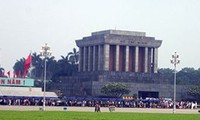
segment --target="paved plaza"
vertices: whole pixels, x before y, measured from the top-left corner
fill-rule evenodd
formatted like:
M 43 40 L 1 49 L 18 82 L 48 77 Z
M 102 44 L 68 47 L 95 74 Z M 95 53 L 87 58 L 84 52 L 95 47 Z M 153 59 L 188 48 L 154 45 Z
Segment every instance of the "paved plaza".
M 115 108 L 115 112 L 131 112 L 148 113 L 173 113 L 173 110 L 171 109 L 166 109 L 150 108 Z M 62 106 L 57 107 L 59 106 L 54 107 L 56 106 L 46 106 L 46 110 L 49 111 L 79 111 L 90 112 L 94 112 L 94 107 L 67 107 L 67 110 L 64 110 L 64 107 Z M 8 110 L 25 111 L 37 111 L 41 110 L 42 106 L 0 106 L 0 110 Z M 181 114 L 199 114 L 198 111 L 198 109 L 176 109 L 176 113 Z M 101 112 L 109 112 L 109 108 L 107 107 L 101 107 Z

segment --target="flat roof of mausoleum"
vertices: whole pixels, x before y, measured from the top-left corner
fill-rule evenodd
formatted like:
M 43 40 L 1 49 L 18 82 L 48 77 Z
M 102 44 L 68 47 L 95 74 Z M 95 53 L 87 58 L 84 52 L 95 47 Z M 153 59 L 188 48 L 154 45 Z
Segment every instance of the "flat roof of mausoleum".
M 114 45 L 119 45 L 132 46 L 149 47 L 157 48 L 161 46 L 162 40 L 156 40 L 155 37 L 150 37 L 145 35 L 147 34 L 144 32 L 131 31 L 121 30 L 103 30 L 105 31 L 92 32 L 91 36 L 83 37 L 82 39 L 76 40 L 76 43 L 78 47 L 88 46 L 99 45 L 105 44 Z
M 97 35 L 103 35 L 108 34 L 117 35 L 121 35 L 136 36 L 144 36 L 147 34 L 144 32 L 131 31 L 121 30 L 103 30 L 105 31 L 92 32 L 92 36 Z

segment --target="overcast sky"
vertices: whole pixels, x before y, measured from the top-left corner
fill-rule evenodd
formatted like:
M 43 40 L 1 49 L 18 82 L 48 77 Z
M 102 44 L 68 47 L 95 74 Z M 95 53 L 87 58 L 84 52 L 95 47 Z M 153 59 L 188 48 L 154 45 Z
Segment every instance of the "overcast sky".
M 74 47 L 77 48 L 75 40 L 80 39 L 85 36 L 89 36 L 92 32 L 110 29 L 125 30 L 146 32 L 147 36 L 155 37 L 157 39 L 164 41 L 159 49 L 158 64 L 158 68 L 174 68 L 170 63 L 171 56 L 176 50 L 180 57 L 181 62 L 178 66 L 178 70 L 185 67 L 193 67 L 196 69 L 200 67 L 200 56 L 199 52 L 200 40 L 200 0 L 0 0 L 0 64 L 7 71 L 13 71 L 13 66 L 16 61 L 23 57 L 27 57 L 30 51 L 39 53 L 41 46 L 47 43 L 50 45 L 56 59 L 60 59 L 62 55 L 66 56 Z

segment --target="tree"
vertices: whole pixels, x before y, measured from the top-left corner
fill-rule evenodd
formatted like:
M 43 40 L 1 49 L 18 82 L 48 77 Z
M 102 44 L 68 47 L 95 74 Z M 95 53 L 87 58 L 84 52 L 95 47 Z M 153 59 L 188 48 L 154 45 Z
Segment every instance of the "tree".
M 78 51 L 74 48 L 73 47 L 73 52 L 68 53 L 69 59 L 69 63 L 71 63 L 71 68 L 70 66 L 71 70 L 71 76 L 74 72 L 75 74 L 78 70 L 79 56 L 79 51 Z
M 188 92 L 188 94 L 192 96 L 193 97 L 195 98 L 193 99 L 197 99 L 195 100 L 200 101 L 200 86 L 195 86 L 197 87 L 190 88 Z
M 125 94 L 129 94 L 130 92 L 130 91 L 127 86 L 121 83 L 111 83 L 104 85 L 101 90 L 101 93 L 103 93 L 108 96 L 111 97 L 121 97 Z
M 196 70 L 193 68 L 186 67 L 177 72 L 177 84 L 180 85 L 187 85 L 200 84 L 200 69 Z M 158 70 L 158 73 L 160 77 L 160 79 L 168 80 L 172 82 L 173 82 L 174 76 L 174 70 L 167 68 L 162 68 Z
M 58 60 L 58 72 L 59 76 L 68 76 L 72 73 L 70 73 L 70 68 L 69 55 L 65 56 L 67 57 L 61 56 L 62 59 Z
M 42 79 L 43 78 L 43 74 L 44 68 L 43 61 L 41 57 L 41 55 L 40 55 L 35 52 L 35 53 L 32 54 L 32 66 L 31 77 L 37 79 Z
M 4 77 L 3 74 L 5 72 L 4 69 L 5 68 L 0 67 L 0 77 Z
M 74 48 L 73 47 L 73 52 L 69 52 L 68 54 L 69 58 L 69 62 L 72 64 L 78 64 L 79 52 L 80 51 L 78 51 Z
M 24 68 L 25 58 L 21 58 L 20 60 L 16 60 L 18 61 L 14 64 L 13 68 L 15 73 L 18 77 L 22 77 L 20 76 L 18 76 L 20 72 L 21 75 L 25 74 L 24 73 Z
M 158 70 L 158 74 L 160 75 L 160 78 L 165 79 L 170 79 L 168 80 L 173 79 L 173 73 L 174 71 L 172 69 L 168 68 L 162 68 Z
M 47 63 L 47 80 L 51 80 L 54 81 L 58 80 L 60 76 L 70 76 L 78 71 L 78 59 L 79 53 L 74 47 L 73 52 L 68 53 L 66 57 L 62 56 L 60 57 L 62 58 L 57 61 L 56 61 L 54 56 L 49 57 L 46 59 Z M 36 52 L 32 54 L 32 58 L 31 69 L 30 67 L 31 74 L 26 74 L 30 77 L 34 79 L 35 79 L 35 84 L 36 86 L 40 86 L 42 85 L 42 81 L 44 76 L 44 60 L 40 54 L 37 54 Z M 24 66 L 25 58 L 22 58 L 16 62 L 13 68 L 15 72 L 16 73 L 18 74 L 19 72 L 24 73 Z
M 52 79 L 52 77 L 55 73 L 57 70 L 57 61 L 56 61 L 54 56 L 53 56 L 49 58 L 47 58 L 47 72 L 46 70 L 47 74 L 47 78 L 48 80 Z
M 200 71 L 196 70 L 193 68 L 186 67 L 184 68 L 177 73 L 177 84 L 182 84 L 193 85 L 195 83 L 196 84 L 200 84 Z

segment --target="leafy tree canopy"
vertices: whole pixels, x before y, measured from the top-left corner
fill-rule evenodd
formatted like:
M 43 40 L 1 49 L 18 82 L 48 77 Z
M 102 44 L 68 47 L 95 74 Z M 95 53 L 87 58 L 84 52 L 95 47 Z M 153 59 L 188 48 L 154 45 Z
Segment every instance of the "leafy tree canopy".
M 5 71 L 4 72 L 4 68 L 0 67 L 0 77 L 4 77 L 4 75 L 3 75 Z
M 192 97 L 198 101 L 200 101 L 200 86 L 195 86 L 197 87 L 190 88 L 188 92 L 189 95 L 194 96 Z
M 117 83 L 113 82 L 115 83 L 110 83 L 103 86 L 101 90 L 101 92 L 110 97 L 121 97 L 126 94 L 129 94 L 130 92 L 130 91 L 127 86 L 121 83 Z
M 61 59 L 57 60 L 56 61 L 54 56 L 49 57 L 46 59 L 47 63 L 47 67 L 46 71 L 47 75 L 47 81 L 49 82 L 54 81 L 52 82 L 57 82 L 58 78 L 62 76 L 70 76 L 74 73 L 78 71 L 78 61 L 79 51 L 78 53 L 74 47 L 73 52 L 69 52 L 66 57 L 62 56 L 61 55 Z M 29 74 L 26 75 L 29 75 L 27 76 L 35 79 L 35 86 L 42 86 L 43 83 L 42 82 L 44 75 L 44 59 L 40 54 L 34 53 L 33 53 L 31 57 L 32 57 L 32 63 Z M 16 61 L 13 68 L 15 73 L 18 74 L 19 72 L 23 74 L 24 72 L 24 68 L 25 58 L 21 58 L 21 59 Z
M 191 85 L 196 84 L 196 85 L 200 84 L 200 69 L 195 70 L 194 68 L 186 67 L 184 68 L 179 71 L 177 71 L 177 84 L 180 85 Z M 160 76 L 161 81 L 162 79 L 166 80 L 167 79 L 173 81 L 174 77 L 173 79 L 174 75 L 174 70 L 172 69 L 166 68 L 162 68 L 158 70 L 158 73 Z

